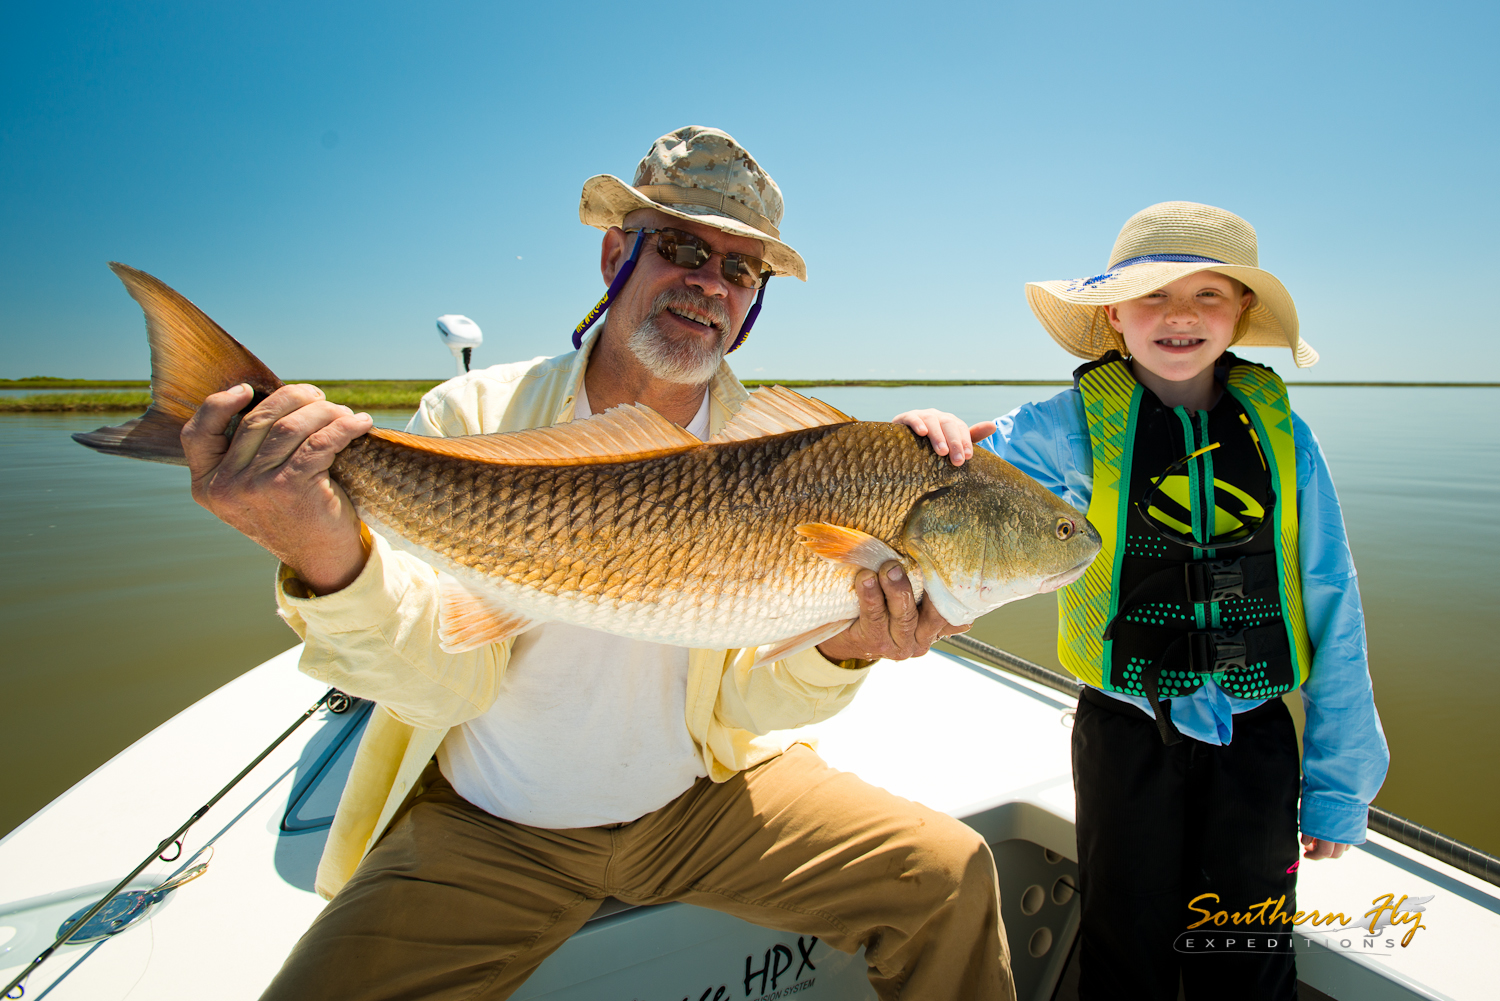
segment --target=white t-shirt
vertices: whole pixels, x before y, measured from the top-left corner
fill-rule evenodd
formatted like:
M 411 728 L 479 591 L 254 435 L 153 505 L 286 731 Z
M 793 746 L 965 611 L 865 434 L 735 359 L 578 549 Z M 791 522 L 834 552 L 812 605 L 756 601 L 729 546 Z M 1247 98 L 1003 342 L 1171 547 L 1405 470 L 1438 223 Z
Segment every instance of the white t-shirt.
M 495 703 L 486 714 L 449 731 L 436 754 L 441 772 L 463 798 L 493 815 L 530 826 L 558 829 L 630 822 L 671 802 L 707 772 L 685 724 L 688 649 L 622 638 L 611 634 L 560 623 L 545 623 L 517 637 Z M 708 393 L 687 430 L 703 440 L 708 436 Z M 575 420 L 593 414 L 581 384 L 575 404 Z

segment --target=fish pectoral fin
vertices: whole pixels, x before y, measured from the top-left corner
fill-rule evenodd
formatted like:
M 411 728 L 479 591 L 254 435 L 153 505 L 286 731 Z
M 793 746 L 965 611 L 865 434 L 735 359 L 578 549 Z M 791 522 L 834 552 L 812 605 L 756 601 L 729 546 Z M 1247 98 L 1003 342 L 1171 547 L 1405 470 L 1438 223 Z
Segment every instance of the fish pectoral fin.
M 735 415 L 709 442 L 714 443 L 741 441 L 793 431 L 855 422 L 854 418 L 821 401 L 806 397 L 780 386 L 761 388 L 753 392 Z
M 368 431 L 371 436 L 421 452 L 498 465 L 530 465 L 553 466 L 615 463 L 675 454 L 702 446 L 698 438 L 643 404 L 617 406 L 599 414 L 565 424 L 514 432 L 438 438 L 379 428 Z
M 800 543 L 827 561 L 873 570 L 878 570 L 886 561 L 895 560 L 905 563 L 890 546 L 873 536 L 859 530 L 825 523 L 807 523 L 796 526 L 795 531 L 803 537 Z
M 858 619 L 848 619 L 825 624 L 772 645 L 759 647 L 751 669 L 780 660 L 814 646 L 841 633 L 852 625 Z
M 445 653 L 454 654 L 467 652 L 489 644 L 499 642 L 524 631 L 534 624 L 534 620 L 513 612 L 484 596 L 475 594 L 457 580 L 445 574 L 440 574 L 440 647 Z

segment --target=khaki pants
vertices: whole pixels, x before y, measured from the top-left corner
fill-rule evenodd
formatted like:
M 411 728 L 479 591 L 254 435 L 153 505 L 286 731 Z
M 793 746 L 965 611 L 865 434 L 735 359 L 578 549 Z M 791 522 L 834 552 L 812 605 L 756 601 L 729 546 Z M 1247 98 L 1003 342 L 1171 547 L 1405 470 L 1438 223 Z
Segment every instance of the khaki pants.
M 262 1000 L 505 999 L 611 895 L 634 905 L 684 900 L 778 930 L 815 936 L 848 953 L 865 946 L 871 982 L 882 999 L 989 1001 L 1014 998 L 993 859 L 982 839 L 963 823 L 831 769 L 807 746 L 799 746 L 720 785 L 702 778 L 674 802 L 631 823 L 614 827 L 550 830 L 509 823 L 474 807 L 440 781 L 413 801 L 295 947 Z

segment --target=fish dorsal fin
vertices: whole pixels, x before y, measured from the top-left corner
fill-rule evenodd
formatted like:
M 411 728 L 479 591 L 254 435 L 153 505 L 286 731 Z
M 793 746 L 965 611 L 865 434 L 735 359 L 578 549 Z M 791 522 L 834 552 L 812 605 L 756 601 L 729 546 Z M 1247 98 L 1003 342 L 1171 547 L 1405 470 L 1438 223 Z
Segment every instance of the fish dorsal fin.
M 377 428 L 368 432 L 371 436 L 428 453 L 500 465 L 535 466 L 597 464 L 636 460 L 678 453 L 702 445 L 702 441 L 642 404 L 617 406 L 601 414 L 559 425 L 516 432 L 444 438 L 430 437 Z
M 709 441 L 715 443 L 742 441 L 793 431 L 855 422 L 854 418 L 821 401 L 803 396 L 784 387 L 761 387 L 752 393 L 734 417 Z

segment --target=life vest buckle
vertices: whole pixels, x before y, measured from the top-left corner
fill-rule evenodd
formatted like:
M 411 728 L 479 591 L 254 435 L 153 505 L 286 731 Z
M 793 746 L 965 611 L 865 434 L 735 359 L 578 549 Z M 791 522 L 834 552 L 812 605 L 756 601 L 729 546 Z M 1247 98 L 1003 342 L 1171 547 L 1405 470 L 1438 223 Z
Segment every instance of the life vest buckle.
M 1188 670 L 1201 675 L 1222 674 L 1247 668 L 1248 647 L 1244 629 L 1236 632 L 1202 630 L 1188 632 Z
M 1246 577 L 1242 559 L 1188 562 L 1184 564 L 1185 589 L 1190 603 L 1212 603 L 1238 597 L 1245 597 Z

